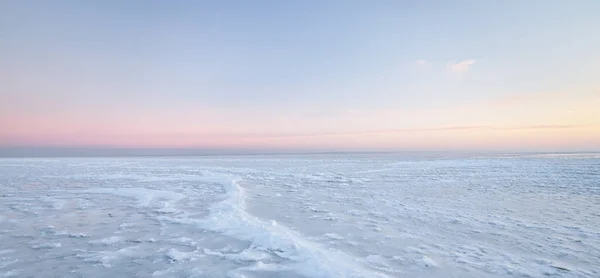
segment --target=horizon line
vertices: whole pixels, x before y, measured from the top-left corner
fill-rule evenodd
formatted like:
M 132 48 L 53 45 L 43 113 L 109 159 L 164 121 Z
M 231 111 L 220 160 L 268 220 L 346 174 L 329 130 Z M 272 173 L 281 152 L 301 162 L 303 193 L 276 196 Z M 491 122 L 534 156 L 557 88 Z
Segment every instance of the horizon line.
M 477 150 L 446 150 L 424 149 L 384 150 L 368 150 L 364 149 L 348 150 L 321 150 L 315 149 L 311 150 L 243 149 L 228 148 L 224 149 L 217 149 L 186 147 L 162 148 L 134 147 L 114 147 L 92 146 L 0 146 L 0 158 L 19 158 L 54 157 L 58 158 L 79 157 L 181 157 L 208 156 L 251 156 L 258 155 L 272 156 L 281 155 L 341 155 L 364 154 L 456 154 L 474 155 L 493 154 L 497 155 L 502 154 L 506 155 L 525 154 L 591 154 L 600 153 L 600 150 L 501 150 L 497 149 Z

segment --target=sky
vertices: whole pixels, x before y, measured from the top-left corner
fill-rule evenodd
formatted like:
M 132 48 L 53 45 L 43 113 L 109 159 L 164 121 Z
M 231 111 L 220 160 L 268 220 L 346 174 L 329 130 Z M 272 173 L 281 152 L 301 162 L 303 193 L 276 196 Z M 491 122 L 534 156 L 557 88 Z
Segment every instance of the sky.
M 600 151 L 600 0 L 413 1 L 353 1 L 349 0 L 257 1 L 45 1 L 0 1 L 0 148 L 54 147 L 109 148 L 196 148 L 218 150 L 329 151 L 427 150 L 490 151 Z

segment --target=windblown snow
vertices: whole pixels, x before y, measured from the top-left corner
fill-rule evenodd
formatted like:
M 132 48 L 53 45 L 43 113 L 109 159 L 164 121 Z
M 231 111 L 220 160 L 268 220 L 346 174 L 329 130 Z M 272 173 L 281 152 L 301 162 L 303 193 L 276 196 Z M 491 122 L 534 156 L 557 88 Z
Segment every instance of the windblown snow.
M 600 277 L 600 154 L 561 155 L 435 156 L 372 155 L 325 155 L 214 157 L 0 159 L 0 277 L 421 277 Z

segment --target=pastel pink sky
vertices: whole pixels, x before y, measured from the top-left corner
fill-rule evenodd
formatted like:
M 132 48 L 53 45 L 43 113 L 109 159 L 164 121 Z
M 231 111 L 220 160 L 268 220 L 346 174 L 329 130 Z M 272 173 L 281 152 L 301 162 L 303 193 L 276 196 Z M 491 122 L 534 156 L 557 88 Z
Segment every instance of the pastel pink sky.
M 195 3 L 151 6 L 140 9 L 131 3 L 111 4 L 28 4 L 13 1 L 0 4 L 1 29 L 0 62 L 0 147 L 71 146 L 82 147 L 258 149 L 287 150 L 443 150 L 600 151 L 600 38 L 591 35 L 600 21 L 591 7 L 577 7 L 564 3 L 555 7 L 542 7 L 525 3 L 451 5 L 440 1 L 447 12 L 395 3 L 385 7 L 350 1 L 342 12 L 333 4 L 308 4 L 237 6 Z M 461 18 L 452 17 L 453 11 L 470 14 Z M 444 29 L 434 22 L 446 22 Z M 267 9 L 270 13 L 253 13 Z
M 453 107 L 429 109 L 398 109 L 333 111 L 328 115 L 304 114 L 300 111 L 265 111 L 255 114 L 243 111 L 236 112 L 213 110 L 209 108 L 180 106 L 178 111 L 168 111 L 147 109 L 94 111 L 92 107 L 83 107 L 76 113 L 68 109 L 49 112 L 40 107 L 37 111 L 22 113 L 17 110 L 6 109 L 2 111 L 0 145 L 51 146 L 167 147 L 263 148 L 286 149 L 361 149 L 384 150 L 408 149 L 459 150 L 534 150 L 591 149 L 597 149 L 600 138 L 600 96 L 591 93 L 578 93 L 541 94 L 498 99 L 488 102 L 474 103 Z

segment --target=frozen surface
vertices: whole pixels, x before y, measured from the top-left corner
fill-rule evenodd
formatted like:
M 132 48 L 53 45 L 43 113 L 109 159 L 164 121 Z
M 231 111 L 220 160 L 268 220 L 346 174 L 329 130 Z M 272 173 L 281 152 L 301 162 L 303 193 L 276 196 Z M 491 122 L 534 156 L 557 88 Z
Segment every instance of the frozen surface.
M 572 155 L 519 155 L 456 157 L 446 156 L 348 155 L 215 157 L 185 158 L 80 158 L 36 159 L 0 159 L 0 277 L 479 277 L 600 277 L 600 156 L 592 154 Z

